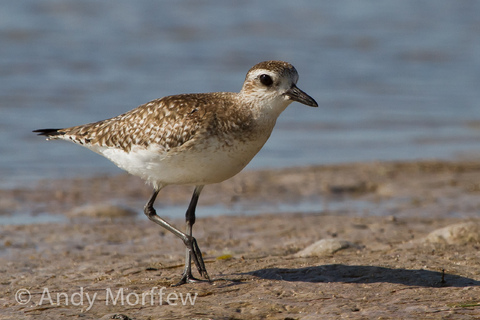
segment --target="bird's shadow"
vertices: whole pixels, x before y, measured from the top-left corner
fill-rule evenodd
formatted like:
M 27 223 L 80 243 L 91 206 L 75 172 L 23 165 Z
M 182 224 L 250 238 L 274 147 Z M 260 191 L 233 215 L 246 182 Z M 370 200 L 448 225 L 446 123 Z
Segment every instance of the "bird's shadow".
M 400 269 L 372 266 L 354 266 L 339 264 L 326 265 L 300 268 L 269 268 L 257 270 L 249 273 L 248 274 L 262 279 L 305 282 L 322 283 L 333 282 L 356 283 L 382 283 L 380 282 L 400 284 L 411 286 L 432 287 L 457 287 L 480 286 L 480 281 L 456 275 L 445 273 L 442 271 L 434 271 L 418 269 L 411 270 L 407 269 Z

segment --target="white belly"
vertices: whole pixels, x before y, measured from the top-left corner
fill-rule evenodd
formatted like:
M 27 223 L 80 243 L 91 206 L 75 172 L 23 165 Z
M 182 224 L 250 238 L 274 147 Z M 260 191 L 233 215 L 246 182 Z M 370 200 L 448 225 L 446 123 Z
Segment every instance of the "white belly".
M 138 176 L 157 187 L 161 187 L 172 184 L 179 185 L 203 185 L 221 182 L 235 175 L 243 169 L 259 151 L 269 137 L 267 136 L 258 140 L 231 143 L 212 138 L 202 144 L 176 150 L 164 151 L 159 145 L 151 145 L 147 148 L 137 146 L 132 148 L 128 153 L 121 149 L 100 147 L 101 146 L 89 146 L 90 149 L 104 156 L 113 162 L 119 167 L 134 175 Z

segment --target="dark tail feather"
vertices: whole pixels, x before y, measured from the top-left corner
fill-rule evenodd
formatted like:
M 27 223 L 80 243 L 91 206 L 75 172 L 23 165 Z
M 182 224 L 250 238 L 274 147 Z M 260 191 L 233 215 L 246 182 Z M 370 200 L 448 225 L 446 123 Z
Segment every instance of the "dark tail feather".
M 38 135 L 42 136 L 46 136 L 48 137 L 53 136 L 62 135 L 65 133 L 61 131 L 59 131 L 63 129 L 40 129 L 32 131 L 39 134 Z

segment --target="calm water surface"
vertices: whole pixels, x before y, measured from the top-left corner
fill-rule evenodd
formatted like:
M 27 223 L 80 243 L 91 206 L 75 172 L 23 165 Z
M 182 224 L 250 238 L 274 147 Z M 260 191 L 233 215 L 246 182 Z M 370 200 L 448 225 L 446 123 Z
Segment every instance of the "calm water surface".
M 122 1 L 25 0 L 3 2 L 0 20 L 0 187 L 28 186 L 43 178 L 71 177 L 120 172 L 113 164 L 88 150 L 62 142 L 47 142 L 31 133 L 34 128 L 65 127 L 112 117 L 158 97 L 185 92 L 239 91 L 246 73 L 251 66 L 263 60 L 280 59 L 293 63 L 301 75 L 298 86 L 315 98 L 320 106 L 317 110 L 294 103 L 282 115 L 270 140 L 248 168 L 265 168 L 373 160 L 392 160 L 478 156 L 480 145 L 480 2 L 472 1 L 277 1 L 273 3 L 250 1 Z

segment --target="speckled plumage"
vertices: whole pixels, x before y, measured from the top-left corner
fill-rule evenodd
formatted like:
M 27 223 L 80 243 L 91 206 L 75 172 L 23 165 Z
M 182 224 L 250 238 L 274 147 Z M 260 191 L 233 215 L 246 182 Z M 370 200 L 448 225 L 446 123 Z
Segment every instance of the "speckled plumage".
M 154 187 L 154 192 L 143 210 L 149 219 L 181 238 L 186 247 L 185 269 L 178 285 L 199 280 L 194 278 L 191 271 L 191 261 L 193 260 L 200 274 L 209 280 L 200 249 L 192 233 L 197 202 L 204 185 L 223 181 L 240 172 L 258 152 L 270 136 L 278 116 L 293 100 L 316 108 L 317 102 L 295 86 L 299 76 L 294 67 L 288 63 L 281 61 L 266 61 L 253 66 L 247 74 L 242 90 L 238 93 L 220 93 L 186 94 L 165 97 L 150 102 L 128 112 L 113 118 L 89 124 L 61 129 L 43 129 L 34 131 L 51 139 L 61 139 L 74 142 L 102 155 L 109 159 L 119 167 L 150 182 Z M 170 184 L 180 184 L 195 185 L 193 196 L 186 213 L 186 232 L 182 232 L 157 215 L 153 205 L 160 190 Z
M 185 94 L 166 97 L 154 100 L 116 117 L 93 123 L 60 130 L 66 138 L 83 145 L 98 145 L 121 149 L 129 153 L 134 145 L 146 147 L 152 144 L 157 144 L 162 151 L 168 152 L 183 145 L 189 141 L 197 139 L 205 135 L 215 135 L 228 132 L 233 135 L 238 134 L 243 131 L 248 131 L 252 121 L 250 112 L 234 112 L 235 95 L 227 93 L 208 93 L 204 94 Z

